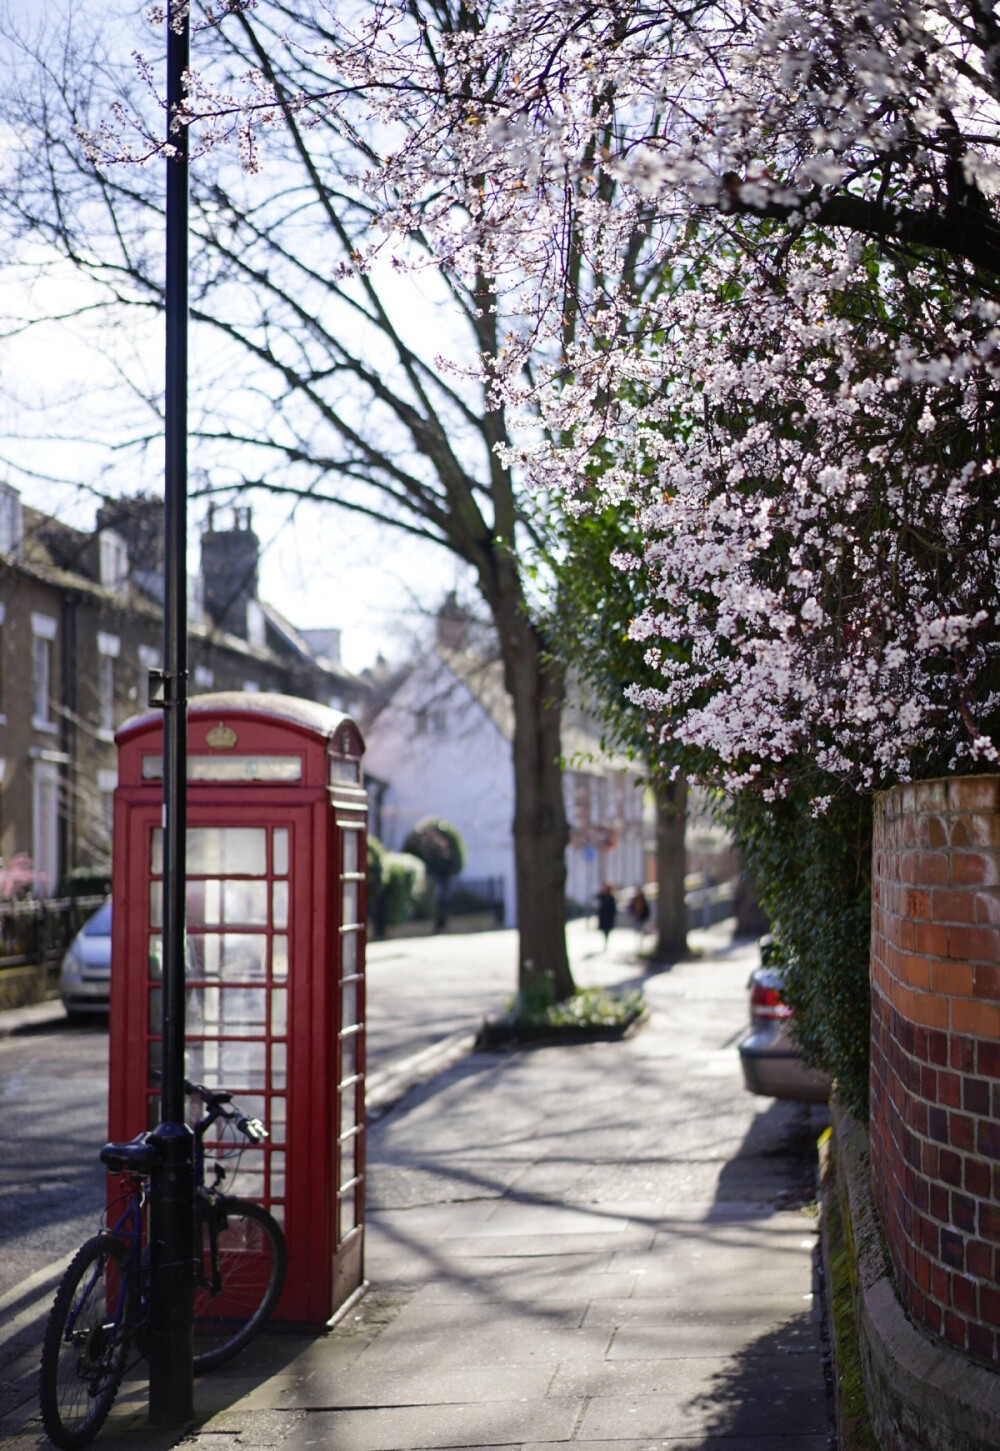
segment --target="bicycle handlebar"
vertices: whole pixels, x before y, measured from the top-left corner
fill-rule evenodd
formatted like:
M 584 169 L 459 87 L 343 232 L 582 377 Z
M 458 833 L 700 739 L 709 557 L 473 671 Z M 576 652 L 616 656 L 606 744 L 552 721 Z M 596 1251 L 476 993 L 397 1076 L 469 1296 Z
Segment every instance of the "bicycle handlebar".
M 259 1118 L 250 1118 L 244 1115 L 235 1107 L 231 1108 L 232 1096 L 228 1091 L 216 1090 L 185 1080 L 184 1087 L 188 1095 L 199 1097 L 208 1110 L 207 1116 L 194 1125 L 194 1134 L 201 1139 L 211 1124 L 221 1118 L 234 1124 L 243 1135 L 254 1144 L 262 1144 L 269 1136 L 267 1129 Z

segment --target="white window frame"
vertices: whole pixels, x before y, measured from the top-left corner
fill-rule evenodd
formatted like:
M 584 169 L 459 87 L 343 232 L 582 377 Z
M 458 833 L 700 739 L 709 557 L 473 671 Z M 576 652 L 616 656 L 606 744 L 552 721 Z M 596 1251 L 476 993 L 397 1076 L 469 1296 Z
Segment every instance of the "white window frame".
M 112 592 L 119 592 L 127 582 L 129 570 L 128 552 L 126 542 L 123 537 L 112 530 L 102 530 L 99 535 L 99 575 L 101 585 Z
M 32 724 L 34 729 L 53 733 L 58 727 L 52 716 L 52 646 L 57 634 L 57 623 L 56 618 L 32 611 L 31 618 L 32 642 Z M 38 713 L 39 698 L 37 668 L 40 663 L 44 666 L 44 715 Z M 45 648 L 38 653 L 38 646 Z
M 97 635 L 98 653 L 98 711 L 99 715 L 98 730 L 100 737 L 107 739 L 113 738 L 114 731 L 115 695 L 116 676 L 115 662 L 120 656 L 121 642 L 119 637 L 100 631 Z
M 36 759 L 33 764 L 32 791 L 33 864 L 36 883 L 41 886 L 41 896 L 53 896 L 58 886 L 59 867 L 58 851 L 60 776 L 58 766 L 51 762 Z

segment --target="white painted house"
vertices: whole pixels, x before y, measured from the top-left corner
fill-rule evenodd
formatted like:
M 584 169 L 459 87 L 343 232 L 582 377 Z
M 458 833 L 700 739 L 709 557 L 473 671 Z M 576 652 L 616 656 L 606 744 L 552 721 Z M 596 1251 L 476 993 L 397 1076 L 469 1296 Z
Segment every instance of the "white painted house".
M 373 827 L 390 850 L 398 850 L 418 819 L 430 815 L 445 819 L 459 830 L 466 848 L 465 878 L 502 878 L 508 925 L 517 924 L 512 827 L 514 805 L 511 754 L 513 717 L 499 662 L 463 648 L 452 596 L 440 612 L 437 645 L 405 673 L 365 728 L 365 770 L 376 799 Z M 620 888 L 643 882 L 643 791 L 628 763 L 600 755 L 599 731 L 577 705 L 567 710 L 564 732 L 564 790 L 571 835 L 567 859 L 567 895 L 571 901 L 588 906 L 605 880 Z

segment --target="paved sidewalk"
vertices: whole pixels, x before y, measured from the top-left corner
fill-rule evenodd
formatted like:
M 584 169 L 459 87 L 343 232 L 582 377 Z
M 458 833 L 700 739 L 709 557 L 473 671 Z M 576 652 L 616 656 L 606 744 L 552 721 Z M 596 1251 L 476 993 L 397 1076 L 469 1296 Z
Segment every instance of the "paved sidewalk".
M 624 1042 L 462 1056 L 413 1089 L 370 1128 L 367 1273 L 371 1288 L 332 1332 L 316 1339 L 268 1335 L 222 1371 L 195 1383 L 199 1425 L 185 1433 L 151 1432 L 145 1423 L 145 1381 L 126 1386 L 101 1441 L 111 1446 L 212 1448 L 324 1447 L 334 1451 L 415 1451 L 419 1448 L 548 1448 L 577 1442 L 593 1451 L 670 1447 L 686 1451 L 826 1451 L 832 1445 L 814 1267 L 817 1234 L 810 1152 L 820 1115 L 801 1106 L 753 1099 L 743 1091 L 735 1048 L 746 1015 L 745 983 L 754 948 L 728 948 L 721 932 L 694 935 L 712 954 L 655 975 L 630 962 L 633 933 L 621 931 L 606 958 L 578 938 L 577 980 L 642 977 L 652 1012 L 647 1026 Z M 36 1422 L 11 1427 L 10 1448 L 40 1445 Z

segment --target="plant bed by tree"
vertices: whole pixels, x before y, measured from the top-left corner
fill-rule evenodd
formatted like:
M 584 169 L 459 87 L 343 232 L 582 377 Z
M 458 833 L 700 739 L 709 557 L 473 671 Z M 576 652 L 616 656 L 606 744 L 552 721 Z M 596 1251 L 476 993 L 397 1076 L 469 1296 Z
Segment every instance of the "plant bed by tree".
M 617 1040 L 637 1029 L 646 1018 L 648 1011 L 641 992 L 635 989 L 620 995 L 599 988 L 589 988 L 579 992 L 562 1002 L 546 1004 L 515 1002 L 502 1018 L 485 1020 L 475 1040 L 478 1049 L 524 1045 L 574 1043 Z

